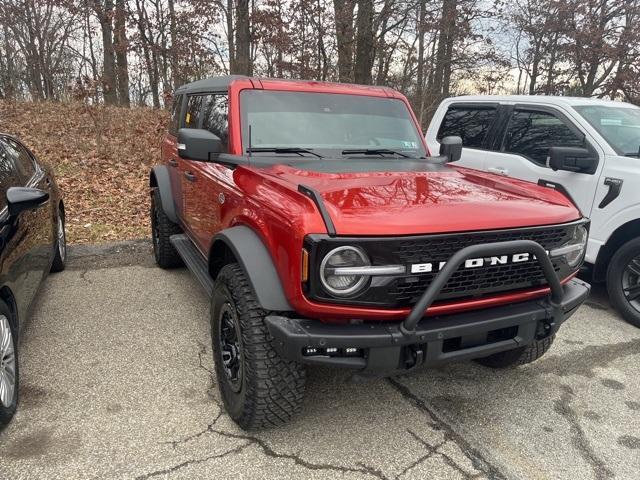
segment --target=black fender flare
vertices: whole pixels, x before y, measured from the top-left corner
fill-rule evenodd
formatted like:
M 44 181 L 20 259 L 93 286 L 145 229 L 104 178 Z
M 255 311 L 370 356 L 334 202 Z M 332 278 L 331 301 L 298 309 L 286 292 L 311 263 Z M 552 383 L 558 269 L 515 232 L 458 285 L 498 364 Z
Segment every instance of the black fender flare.
M 220 232 L 215 236 L 212 244 L 210 256 L 215 253 L 216 245 L 222 242 L 229 248 L 244 271 L 260 305 L 264 310 L 283 312 L 293 310 L 287 299 L 278 274 L 270 254 L 260 237 L 249 227 L 241 225 L 228 228 Z
M 159 165 L 152 168 L 149 181 L 149 186 L 152 188 L 157 188 L 160 196 L 162 209 L 169 219 L 178 225 L 178 220 L 171 188 L 169 172 L 168 168 L 163 165 Z

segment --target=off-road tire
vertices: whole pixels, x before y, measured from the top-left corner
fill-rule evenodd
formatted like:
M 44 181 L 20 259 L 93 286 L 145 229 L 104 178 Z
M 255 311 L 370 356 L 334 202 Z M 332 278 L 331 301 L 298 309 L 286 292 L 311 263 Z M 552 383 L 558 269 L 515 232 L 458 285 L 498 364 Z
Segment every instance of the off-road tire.
M 178 253 L 170 241 L 170 236 L 182 233 L 180 226 L 171 221 L 167 216 L 162 208 L 160 195 L 157 189 L 153 189 L 151 197 L 151 229 L 154 255 L 156 262 L 161 268 L 166 269 L 174 268 L 182 266 L 183 262 Z
M 222 268 L 216 280 L 211 302 L 211 335 L 216 374 L 219 388 L 224 405 L 229 415 L 243 430 L 256 430 L 284 424 L 300 411 L 304 393 L 306 374 L 304 366 L 296 362 L 282 359 L 273 347 L 273 340 L 263 319 L 267 313 L 260 306 L 242 268 L 237 264 L 230 264 Z M 240 356 L 242 374 L 235 391 L 223 367 L 220 333 L 221 312 L 227 303 L 231 306 L 240 329 Z
M 15 388 L 14 399 L 11 405 L 8 407 L 3 406 L 2 402 L 0 402 L 0 430 L 4 425 L 8 424 L 13 417 L 16 411 L 18 401 L 19 381 L 19 372 L 18 345 L 16 332 L 17 330 L 17 326 L 10 310 L 4 302 L 0 301 L 0 314 L 5 316 L 9 321 L 12 327 L 12 334 L 14 350 L 15 366 Z
M 607 270 L 607 287 L 609 298 L 613 306 L 622 316 L 625 320 L 636 327 L 640 327 L 640 311 L 630 304 L 624 294 L 622 281 L 624 272 L 632 259 L 640 256 L 640 238 L 636 238 L 629 241 L 620 247 L 613 256 L 610 261 Z
M 496 369 L 515 367 L 527 364 L 535 361 L 542 357 L 549 349 L 553 343 L 556 335 L 552 335 L 543 339 L 534 341 L 530 345 L 498 353 L 482 358 L 475 360 L 479 363 L 484 366 Z
M 64 211 L 60 208 L 58 212 L 58 220 L 62 224 L 56 223 L 56 232 L 55 255 L 50 270 L 52 272 L 59 272 L 65 270 L 65 265 L 67 253 L 67 247 L 65 229 L 65 218 Z M 63 239 L 60 238 L 60 228 L 62 228 Z M 62 242 L 62 248 L 60 247 Z

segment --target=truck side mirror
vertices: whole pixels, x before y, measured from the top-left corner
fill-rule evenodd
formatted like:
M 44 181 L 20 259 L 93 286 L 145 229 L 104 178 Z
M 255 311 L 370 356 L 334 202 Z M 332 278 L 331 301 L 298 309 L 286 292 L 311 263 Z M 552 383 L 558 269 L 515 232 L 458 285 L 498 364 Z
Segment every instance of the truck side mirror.
M 439 152 L 440 156 L 446 157 L 446 162 L 454 162 L 460 160 L 462 152 L 462 141 L 461 137 L 455 136 L 448 136 L 443 138 L 440 142 L 440 148 Z
M 216 158 L 222 151 L 222 143 L 220 138 L 216 135 L 207 130 L 201 129 L 191 129 L 183 128 L 178 130 L 178 153 L 181 158 L 199 161 L 210 161 Z
M 11 187 L 6 192 L 6 198 L 9 216 L 13 217 L 24 211 L 34 210 L 45 204 L 49 199 L 49 194 L 42 190 L 36 188 L 18 187 Z
M 586 148 L 572 147 L 551 147 L 549 151 L 548 165 L 553 171 L 562 170 L 574 172 L 591 174 L 595 173 L 598 164 L 598 160 L 597 156 Z

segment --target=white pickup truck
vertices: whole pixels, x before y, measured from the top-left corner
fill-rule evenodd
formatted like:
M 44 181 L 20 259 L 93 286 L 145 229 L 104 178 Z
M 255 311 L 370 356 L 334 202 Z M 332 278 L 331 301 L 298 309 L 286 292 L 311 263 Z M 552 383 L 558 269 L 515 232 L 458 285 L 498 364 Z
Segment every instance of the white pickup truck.
M 584 98 L 541 96 L 467 96 L 446 99 L 440 104 L 427 131 L 426 140 L 431 152 L 439 152 L 439 139 L 449 136 L 460 136 L 463 140 L 463 154 L 457 164 L 538 183 L 561 191 L 571 198 L 584 215 L 591 219 L 590 235 L 584 263 L 592 267 L 593 281 L 606 281 L 610 299 L 615 308 L 631 323 L 640 327 L 640 108 L 627 103 Z

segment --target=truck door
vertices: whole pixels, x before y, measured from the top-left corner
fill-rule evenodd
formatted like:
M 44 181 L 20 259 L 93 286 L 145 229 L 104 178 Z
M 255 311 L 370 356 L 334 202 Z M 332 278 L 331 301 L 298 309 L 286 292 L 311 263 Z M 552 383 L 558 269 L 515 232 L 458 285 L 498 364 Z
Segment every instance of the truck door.
M 463 150 L 461 159 L 454 164 L 477 169 L 484 169 L 485 154 L 489 147 L 492 135 L 497 125 L 499 104 L 495 103 L 473 103 L 457 102 L 449 104 L 445 109 L 439 109 L 430 125 L 435 127 L 428 130 L 426 138 L 431 155 L 438 156 L 441 139 L 448 136 L 460 136 L 463 141 Z
M 568 193 L 585 216 L 590 216 L 599 179 L 603 168 L 604 154 L 599 145 L 567 115 L 554 107 L 525 105 L 516 105 L 510 108 L 504 128 L 496 134 L 492 148 L 485 153 L 484 170 L 503 175 L 538 183 L 547 182 Z M 549 149 L 553 146 L 588 148 L 599 160 L 598 167 L 594 174 L 580 173 L 565 171 L 554 171 L 547 166 Z
M 206 252 L 210 246 L 211 239 L 221 228 L 221 209 L 229 195 L 225 195 L 226 190 L 225 185 L 229 184 L 233 172 L 230 168 L 219 163 L 189 160 L 185 160 L 185 171 L 183 175 L 183 187 L 185 191 L 185 219 L 195 242 L 202 251 Z M 193 111 L 197 111 L 198 118 L 197 125 L 193 123 L 193 128 L 200 128 L 210 131 L 222 139 L 223 152 L 227 152 L 228 130 L 228 93 L 224 92 L 214 92 L 198 96 L 193 105 Z

